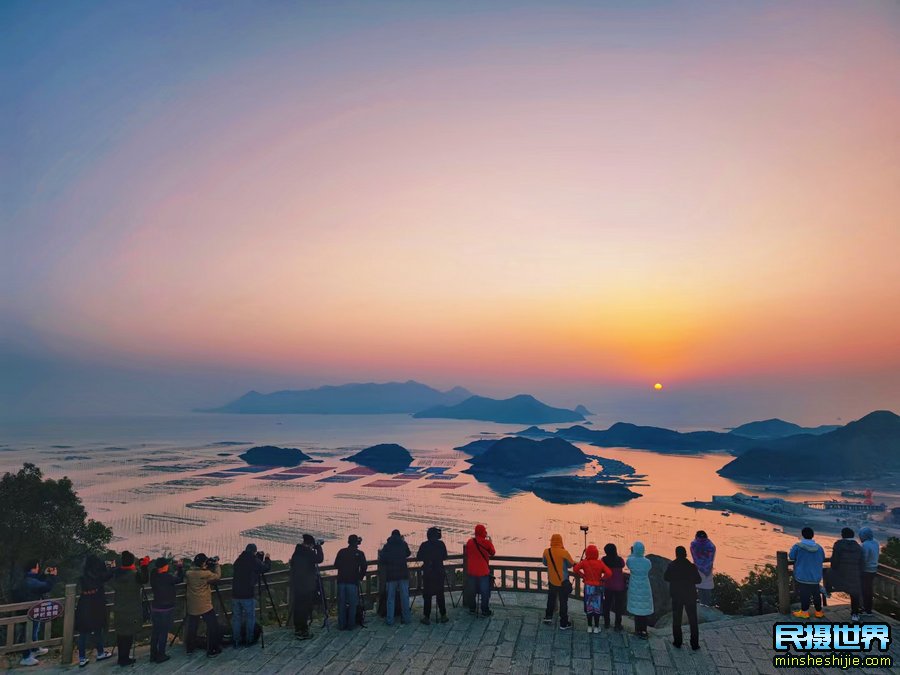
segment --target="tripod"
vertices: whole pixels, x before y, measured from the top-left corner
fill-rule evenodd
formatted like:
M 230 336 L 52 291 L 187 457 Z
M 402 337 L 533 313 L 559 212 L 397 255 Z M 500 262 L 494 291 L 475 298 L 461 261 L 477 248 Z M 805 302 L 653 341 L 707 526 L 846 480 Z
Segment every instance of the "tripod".
M 278 610 L 277 605 L 274 600 L 272 593 L 265 575 L 265 573 L 261 573 L 258 582 L 258 586 L 261 609 L 262 611 L 262 586 L 264 585 L 271 606 L 276 618 L 279 627 L 283 626 Z
M 323 615 L 323 621 L 322 628 L 327 630 L 329 627 L 329 617 L 326 594 L 325 593 L 324 584 L 320 572 L 318 563 L 315 566 L 316 572 L 317 590 L 321 600 Z

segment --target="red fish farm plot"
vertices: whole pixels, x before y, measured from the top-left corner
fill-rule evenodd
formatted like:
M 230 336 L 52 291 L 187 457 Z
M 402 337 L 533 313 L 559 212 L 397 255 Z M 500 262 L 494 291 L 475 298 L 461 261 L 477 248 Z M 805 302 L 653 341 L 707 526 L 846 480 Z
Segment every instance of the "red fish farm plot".
M 404 487 L 410 484 L 408 480 L 381 479 L 363 485 L 363 487 L 376 488 L 391 488 Z
M 343 471 L 338 475 L 348 475 L 371 476 L 380 473 L 375 470 L 367 467 L 358 467 Z
M 222 472 L 229 473 L 260 473 L 280 468 L 276 466 L 241 466 L 233 468 L 225 469 Z

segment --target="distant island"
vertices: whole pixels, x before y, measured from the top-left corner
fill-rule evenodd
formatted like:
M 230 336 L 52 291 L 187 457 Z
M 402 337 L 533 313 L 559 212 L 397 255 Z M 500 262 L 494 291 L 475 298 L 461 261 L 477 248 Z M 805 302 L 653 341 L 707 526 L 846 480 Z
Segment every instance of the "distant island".
M 468 460 L 472 467 L 465 471 L 477 476 L 481 474 L 490 474 L 507 477 L 536 475 L 550 470 L 583 465 L 590 459 L 580 449 L 563 439 L 553 438 L 538 441 L 522 437 L 507 437 L 496 441 L 479 454 Z
M 321 387 L 313 389 L 279 391 L 267 394 L 251 391 L 236 400 L 217 408 L 198 410 L 198 412 L 252 414 L 388 414 L 413 413 L 431 406 L 456 404 L 471 397 L 472 393 L 460 386 L 443 392 L 424 384 L 411 380 L 406 382 L 370 383 L 359 383 Z
M 412 456 L 408 450 L 398 444 L 379 444 L 367 448 L 345 459 L 347 460 L 383 473 L 394 473 L 405 470 L 412 462 Z
M 596 503 L 601 504 L 620 504 L 641 496 L 641 494 L 633 491 L 623 481 L 605 482 L 598 482 L 596 478 L 572 476 L 549 476 L 536 479 L 531 485 L 532 492 L 540 498 L 551 503 L 564 504 Z
M 820 435 L 804 434 L 768 441 L 749 449 L 717 472 L 727 478 L 750 481 L 767 480 L 772 476 L 781 480 L 823 480 L 837 482 L 843 480 L 879 477 L 890 472 L 900 471 L 900 417 L 891 411 L 876 411 L 837 429 Z
M 594 414 L 585 406 L 580 404 L 575 407 L 574 411 L 579 414 L 584 417 L 591 416 Z
M 496 443 L 498 439 L 492 438 L 490 439 L 479 439 L 471 442 L 464 445 L 455 447 L 454 449 L 473 456 L 483 454 L 485 451 Z
M 571 441 L 586 442 L 599 447 L 624 447 L 649 450 L 664 453 L 693 453 L 723 451 L 741 451 L 754 443 L 749 439 L 729 433 L 710 431 L 680 432 L 663 428 L 619 422 L 604 430 L 595 430 L 579 425 L 557 431 L 554 435 Z
M 273 466 L 292 467 L 298 465 L 312 458 L 296 448 L 290 448 L 266 445 L 254 447 L 238 456 L 249 465 L 260 466 Z
M 521 394 L 511 398 L 499 400 L 480 396 L 471 396 L 463 401 L 454 405 L 439 405 L 414 413 L 413 418 L 434 418 L 476 420 L 513 424 L 531 424 L 556 423 L 580 421 L 584 419 L 582 414 L 572 410 L 550 406 L 527 394 Z
M 815 427 L 805 427 L 776 418 L 766 420 L 750 422 L 731 429 L 730 433 L 747 438 L 758 439 L 768 439 L 781 438 L 801 434 L 819 435 L 833 431 L 841 427 L 837 425 L 822 425 Z

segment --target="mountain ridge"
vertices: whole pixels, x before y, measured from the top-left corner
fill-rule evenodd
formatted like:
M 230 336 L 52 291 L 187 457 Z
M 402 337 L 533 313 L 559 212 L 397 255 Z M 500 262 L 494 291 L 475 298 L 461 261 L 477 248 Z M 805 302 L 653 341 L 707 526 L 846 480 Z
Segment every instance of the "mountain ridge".
M 519 394 L 507 399 L 497 399 L 474 395 L 455 405 L 440 405 L 425 409 L 413 414 L 414 418 L 465 419 L 514 424 L 533 424 L 584 421 L 584 416 L 573 410 L 550 406 L 527 394 Z

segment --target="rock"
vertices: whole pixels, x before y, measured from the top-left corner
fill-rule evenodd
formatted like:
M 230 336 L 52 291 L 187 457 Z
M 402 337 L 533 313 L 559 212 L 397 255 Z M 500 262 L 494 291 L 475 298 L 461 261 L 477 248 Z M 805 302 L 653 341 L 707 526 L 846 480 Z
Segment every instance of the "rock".
M 646 557 L 651 561 L 652 567 L 649 575 L 654 605 L 654 614 L 649 618 L 648 624 L 655 627 L 657 619 L 663 615 L 671 613 L 672 606 L 668 583 L 664 579 L 664 574 L 669 564 L 673 560 L 654 554 L 647 554 Z
M 300 450 L 296 448 L 285 448 L 274 446 L 258 446 L 248 450 L 239 456 L 242 459 L 249 465 L 264 466 L 278 466 L 291 467 L 296 466 L 311 458 Z
M 407 449 L 397 444 L 379 444 L 365 449 L 345 459 L 347 460 L 371 468 L 383 473 L 396 473 L 409 467 L 412 462 L 412 457 Z
M 549 470 L 582 465 L 588 461 L 588 457 L 578 448 L 567 441 L 557 438 L 552 438 L 539 441 L 523 437 L 506 437 L 495 442 L 482 453 L 468 460 L 472 467 L 465 471 L 477 476 L 481 473 L 509 476 L 526 476 L 539 474 Z

